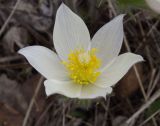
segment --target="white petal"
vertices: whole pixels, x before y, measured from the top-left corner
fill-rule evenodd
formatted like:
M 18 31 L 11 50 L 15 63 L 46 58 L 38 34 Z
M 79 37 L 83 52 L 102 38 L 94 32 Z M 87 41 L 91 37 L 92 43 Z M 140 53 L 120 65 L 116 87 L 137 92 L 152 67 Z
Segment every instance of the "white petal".
M 124 32 L 123 31 L 123 20 L 124 14 L 123 14 L 116 17 L 111 21 L 103 26 L 103 27 L 99 29 L 92 39 L 91 48 L 96 48 L 98 49 L 98 53 L 97 55 L 101 60 L 102 58 L 102 67 L 104 66 L 115 57 L 117 57 L 120 51 L 123 39 Z
M 91 99 L 99 97 L 103 97 L 106 98 L 106 95 L 111 93 L 112 92 L 112 88 L 110 87 L 106 88 L 102 88 L 97 86 L 93 84 L 89 84 L 89 85 L 82 86 L 82 88 L 80 98 L 83 99 Z
M 18 51 L 20 54 L 24 55 L 30 64 L 39 72 L 45 77 L 48 79 L 54 79 L 54 78 L 58 79 L 65 80 L 67 79 L 67 75 L 64 68 L 60 62 L 60 61 L 56 54 L 52 51 L 45 47 L 41 46 L 31 46 L 23 48 Z
M 158 13 L 160 13 L 160 0 L 146 0 L 147 3 L 151 9 Z
M 47 96 L 58 93 L 59 94 L 61 94 L 67 97 L 74 98 L 75 98 L 79 97 L 81 88 L 82 86 L 78 84 L 74 84 L 74 83 L 70 81 L 66 81 L 50 80 L 46 80 L 44 83 Z
M 102 74 L 97 81 L 98 82 L 94 84 L 98 86 L 100 87 L 103 87 L 104 88 L 112 86 L 118 82 L 128 71 L 132 66 L 133 65 L 138 62 L 143 61 L 143 58 L 139 55 L 138 55 L 131 53 L 126 53 L 124 54 L 123 54 L 117 57 L 111 65 L 104 68 L 104 71 L 102 71 Z
M 85 49 L 87 49 L 89 45 L 90 39 L 90 37 L 89 32 L 87 27 L 81 18 L 70 10 L 66 5 L 62 3 L 58 10 L 57 11 L 55 23 L 53 35 L 54 45 L 56 50 L 58 54 L 62 60 L 66 60 L 68 55 L 69 52 L 70 54 L 70 51 L 80 47 L 82 47 Z

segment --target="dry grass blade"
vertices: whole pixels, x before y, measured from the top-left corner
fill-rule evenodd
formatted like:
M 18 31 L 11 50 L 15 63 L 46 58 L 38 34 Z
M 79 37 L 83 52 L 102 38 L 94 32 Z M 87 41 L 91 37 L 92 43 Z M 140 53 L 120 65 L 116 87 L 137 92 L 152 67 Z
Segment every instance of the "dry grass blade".
M 135 64 L 133 67 L 138 81 L 139 83 L 140 88 L 142 93 L 145 100 L 146 102 L 148 100 L 147 97 L 146 93 L 144 89 L 140 75 L 136 66 Z M 126 48 L 130 53 L 131 51 L 129 44 L 125 35 L 124 36 L 124 41 Z M 113 6 L 111 0 L 108 0 L 109 5 L 112 11 L 115 16 L 117 15 L 116 11 Z M 154 118 L 154 116 L 152 119 L 154 126 L 157 126 L 157 124 Z
M 0 30 L 0 36 L 1 36 L 5 29 L 10 20 L 14 14 L 21 0 L 17 0 L 17 1 L 12 11 L 9 16 Z
M 38 83 L 33 96 L 31 100 L 27 111 L 25 117 L 23 121 L 23 125 L 21 126 L 26 126 L 27 124 L 28 119 L 31 111 L 36 97 L 40 89 L 42 82 L 42 81 L 45 79 L 41 76 Z
M 160 113 L 160 109 L 154 113 L 143 122 L 138 126 L 143 126 L 144 125 L 151 119 L 156 115 L 159 113 Z
M 0 63 L 10 62 L 16 60 L 23 58 L 19 55 L 14 55 L 16 56 L 9 56 L 0 58 Z
M 152 14 L 151 10 L 138 6 L 139 2 L 144 0 L 126 1 L 128 0 L 99 0 L 95 1 L 75 0 L 13 0 L 1 0 L 0 5 L 0 75 L 1 79 L 0 86 L 0 125 L 27 126 L 78 126 L 82 125 L 89 126 L 95 126 L 99 125 L 104 126 L 157 126 L 160 122 L 160 112 L 159 108 L 160 90 L 160 71 L 159 67 L 160 63 L 160 19 L 158 15 Z M 137 64 L 129 70 L 127 74 L 114 86 L 112 94 L 107 96 L 105 100 L 103 98 L 79 100 L 80 99 L 69 99 L 58 93 L 51 95 L 46 98 L 45 87 L 42 82 L 43 78 L 41 78 L 36 69 L 32 69 L 32 66 L 17 53 L 19 49 L 27 46 L 38 45 L 46 47 L 56 52 L 56 51 L 53 45 L 53 32 L 57 10 L 62 2 L 84 20 L 91 34 L 91 39 L 97 31 L 120 13 L 125 13 L 126 15 L 123 24 L 125 32 L 123 45 L 121 49 L 121 53 L 126 52 L 131 52 L 144 56 L 145 62 Z M 8 81 L 4 82 L 5 78 L 8 80 L 12 80 L 16 83 L 11 83 Z M 106 53 L 106 58 L 109 56 Z M 88 88 L 87 92 L 91 90 Z
M 146 101 L 147 99 L 147 97 L 145 92 L 144 89 L 142 82 L 142 81 L 139 74 L 136 66 L 134 64 L 134 67 L 133 67 L 137 78 L 141 89 L 143 95 L 145 99 Z M 131 51 L 131 50 L 128 43 L 126 36 L 124 34 L 124 41 L 126 48 L 130 53 Z M 112 11 L 115 16 L 117 15 L 116 11 L 113 6 L 111 1 L 109 0 L 108 1 L 109 5 Z
M 145 104 L 135 113 L 125 122 L 128 124 L 129 124 L 134 120 L 146 109 L 158 98 L 160 97 L 160 89 L 156 91 L 156 92 Z
M 160 71 L 155 78 L 151 88 L 150 89 L 148 93 L 147 97 L 151 97 L 150 96 L 158 83 L 158 82 L 160 78 Z

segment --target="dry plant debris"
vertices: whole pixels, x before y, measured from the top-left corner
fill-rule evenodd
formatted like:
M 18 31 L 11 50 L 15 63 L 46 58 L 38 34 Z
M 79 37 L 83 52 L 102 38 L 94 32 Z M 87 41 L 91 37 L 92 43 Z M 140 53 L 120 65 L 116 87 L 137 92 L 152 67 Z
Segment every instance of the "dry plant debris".
M 160 126 L 160 118 L 159 113 L 160 111 L 159 104 L 159 93 L 157 92 L 160 88 L 160 41 L 160 27 L 159 16 L 150 10 L 145 6 L 140 6 L 141 2 L 137 4 L 132 4 L 135 6 L 128 6 L 129 3 L 122 5 L 126 5 L 130 8 L 121 8 L 115 0 L 63 0 L 70 8 L 84 19 L 90 31 L 92 36 L 101 26 L 107 22 L 117 14 L 123 13 L 127 14 L 124 21 L 124 28 L 126 37 L 125 41 L 127 41 L 130 51 L 141 55 L 146 58 L 144 64 L 137 65 L 138 74 L 142 82 L 141 89 L 139 86 L 139 82 L 134 70 L 130 70 L 126 76 L 119 82 L 118 86 L 114 88 L 114 93 L 105 100 L 102 98 L 89 101 L 80 101 L 77 99 L 68 99 L 59 95 L 53 95 L 49 97 L 46 97 L 43 84 L 40 87 L 37 94 L 33 99 L 40 77 L 34 69 L 29 66 L 24 58 L 16 53 L 18 49 L 30 45 L 42 45 L 55 50 L 51 46 L 53 42 L 52 39 L 53 28 L 56 11 L 62 1 L 60 0 L 13 0 L 0 0 L 0 25 L 1 29 L 0 36 L 1 41 L 0 44 L 0 125 L 5 126 L 20 126 L 24 123 L 24 126 L 90 126 L 127 126 L 125 125 L 134 126 Z M 31 102 L 31 100 L 34 101 L 25 125 L 24 122 L 24 118 L 26 117 L 26 113 Z M 126 52 L 127 49 L 124 43 L 122 51 L 120 52 Z M 147 111 L 154 108 L 154 111 L 149 112 Z M 141 92 L 143 87 L 145 92 Z M 15 2 L 19 2 L 17 6 Z M 129 125 L 125 123 L 129 121 Z

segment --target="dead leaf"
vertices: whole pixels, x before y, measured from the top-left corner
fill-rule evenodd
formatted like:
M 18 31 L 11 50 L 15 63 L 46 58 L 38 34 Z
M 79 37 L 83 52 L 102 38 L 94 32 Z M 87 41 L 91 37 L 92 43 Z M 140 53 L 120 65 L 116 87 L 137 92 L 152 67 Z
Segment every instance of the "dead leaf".
M 3 42 L 6 43 L 2 45 L 5 47 L 3 48 L 9 52 L 7 53 L 14 53 L 15 51 L 15 45 L 19 47 L 20 48 L 22 48 L 27 45 L 29 38 L 29 36 L 27 30 L 22 27 L 20 27 L 14 26 L 10 28 L 7 32 L 3 38 Z
M 23 1 L 21 0 L 21 1 L 18 6 L 17 9 L 17 10 L 24 11 L 30 13 L 36 13 L 37 12 L 34 6 L 28 1 L 26 2 L 27 1 Z
M 0 126 L 21 126 L 22 124 L 23 117 L 24 116 L 20 115 L 20 113 L 16 113 L 12 111 L 9 110 L 4 104 L 0 104 Z
M 134 93 L 134 92 L 138 90 L 139 86 L 139 84 L 133 68 L 131 68 L 127 74 L 122 78 L 123 79 L 119 81 L 119 84 L 115 87 L 115 91 L 118 97 L 119 96 L 124 97 L 128 97 Z M 142 69 L 142 65 L 140 64 L 135 65 L 137 66 L 138 70 L 139 73 L 141 78 L 143 77 L 142 74 L 143 70 Z
M 115 126 L 127 126 L 129 125 L 124 125 L 124 123 L 127 119 L 127 117 L 122 116 L 119 116 L 115 117 L 112 121 L 112 125 Z
M 22 125 L 23 115 L 22 113 L 27 109 L 27 104 L 20 90 L 20 88 L 19 84 L 15 81 L 10 79 L 4 74 L 3 73 L 0 77 L 0 109 L 0 124 L 4 125 L 5 126 L 20 126 Z
M 54 1 L 50 0 L 46 0 L 44 1 L 40 1 L 39 8 L 40 12 L 44 15 L 50 17 L 53 15 L 53 6 L 52 2 Z
M 28 108 L 28 106 L 33 96 L 39 80 L 40 76 L 41 75 L 36 75 L 28 79 L 22 86 L 15 81 L 10 79 L 5 75 L 4 74 L 0 76 L 0 104 L 0 122 L 7 123 L 4 125 L 8 126 L 20 126 L 26 112 Z M 31 112 L 30 117 L 32 117 L 30 121 L 29 121 L 30 123 L 38 119 L 43 109 L 44 111 L 45 107 L 45 99 L 46 97 L 43 84 L 35 100 L 34 105 Z M 12 125 L 9 124 L 13 121 L 14 121 L 15 117 L 17 117 L 17 120 L 16 119 L 14 124 L 13 122 Z M 18 118 L 19 119 L 21 120 L 18 121 Z M 4 118 L 1 118 L 2 117 Z M 17 123 L 18 122 L 20 123 Z
M 0 76 L 0 102 L 3 102 L 1 103 L 6 104 L 12 107 L 16 110 L 21 113 L 25 113 L 23 112 L 27 109 L 27 105 L 28 106 L 26 101 L 25 101 L 23 96 L 20 90 L 20 88 L 19 84 L 15 81 L 10 79 L 5 75 L 4 74 Z
M 31 99 L 32 99 L 33 96 L 38 83 L 40 78 L 40 77 L 39 73 L 38 75 L 34 75 L 34 76 L 30 78 L 22 85 L 21 90 L 23 94 L 23 95 L 27 101 L 29 105 Z M 36 97 L 34 106 L 35 108 L 34 107 L 34 112 L 39 112 L 37 113 L 41 112 L 44 106 L 46 97 L 43 82 L 40 90 Z
M 41 31 L 46 32 L 50 27 L 51 29 L 51 27 L 53 23 L 52 19 L 46 18 L 44 16 L 34 15 L 30 15 L 30 19 L 29 17 L 30 20 L 28 20 L 28 23 L 35 29 L 39 31 Z M 26 20 L 27 22 L 27 19 Z

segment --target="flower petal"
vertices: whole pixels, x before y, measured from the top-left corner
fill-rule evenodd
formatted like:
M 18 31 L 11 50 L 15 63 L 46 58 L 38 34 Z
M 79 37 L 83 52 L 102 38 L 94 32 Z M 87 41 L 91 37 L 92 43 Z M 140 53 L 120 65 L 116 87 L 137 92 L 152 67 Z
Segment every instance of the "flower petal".
M 112 92 L 112 88 L 110 87 L 106 88 L 102 88 L 97 86 L 93 84 L 89 84 L 89 85 L 82 86 L 82 88 L 80 96 L 81 99 L 91 99 L 99 97 L 103 97 L 106 98 L 106 95 L 111 93 Z
M 71 81 L 66 81 L 50 80 L 46 80 L 44 83 L 47 96 L 51 95 L 52 94 L 57 94 L 55 93 L 61 94 L 68 97 L 72 98 L 76 98 L 79 97 L 81 88 L 82 86 L 78 84 L 75 84 Z
M 142 56 L 131 53 L 126 53 L 124 54 L 123 54 L 117 57 L 111 65 L 104 68 L 104 71 L 103 69 L 102 74 L 95 84 L 96 85 L 100 87 L 103 87 L 104 88 L 112 86 L 118 82 L 128 71 L 132 66 L 133 65 L 138 62 L 143 61 L 143 60 Z
M 87 27 L 81 18 L 70 10 L 66 5 L 62 3 L 58 10 L 57 11 L 55 23 L 53 35 L 54 45 L 56 50 L 58 54 L 62 60 L 66 60 L 68 57 L 68 53 L 69 55 L 70 51 L 80 47 L 82 47 L 85 49 L 87 49 L 89 45 L 90 41 L 90 37 L 89 32 Z
M 151 9 L 158 13 L 160 13 L 160 0 L 146 0 L 147 3 Z
M 58 79 L 65 80 L 67 79 L 67 75 L 65 71 L 65 69 L 61 64 L 59 59 L 55 53 L 47 48 L 42 46 L 28 46 L 30 47 L 26 47 L 19 50 L 18 53 L 19 53 L 25 56 L 30 64 L 39 72 L 45 77 L 48 79 L 54 79 L 54 78 Z
M 97 32 L 94 36 L 92 40 L 91 47 L 92 48 L 96 48 L 98 49 L 98 53 L 97 55 L 99 58 L 103 60 L 102 68 L 104 66 L 115 57 L 117 57 L 120 51 L 123 39 L 124 32 L 123 31 L 123 20 L 124 14 L 123 14 L 116 17 L 111 21 L 98 30 Z

